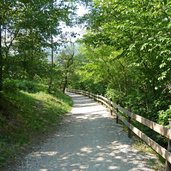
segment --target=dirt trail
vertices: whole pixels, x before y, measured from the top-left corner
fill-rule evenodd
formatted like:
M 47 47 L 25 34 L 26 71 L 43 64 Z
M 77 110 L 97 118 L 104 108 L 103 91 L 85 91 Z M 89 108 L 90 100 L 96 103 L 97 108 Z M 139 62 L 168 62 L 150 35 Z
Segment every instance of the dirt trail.
M 16 168 L 9 168 L 10 171 L 79 171 L 108 171 L 112 170 L 119 171 L 152 171 L 148 165 L 148 160 L 154 157 L 146 153 L 145 155 L 140 153 L 131 146 L 131 141 L 123 131 L 121 126 L 116 124 L 113 118 L 110 117 L 110 113 L 107 111 L 105 107 L 84 96 L 70 93 L 68 94 L 73 98 L 74 104 L 72 111 L 67 115 L 58 128 L 55 134 L 50 137 L 42 143 L 41 147 L 37 148 L 24 157 L 22 160 L 18 161 Z

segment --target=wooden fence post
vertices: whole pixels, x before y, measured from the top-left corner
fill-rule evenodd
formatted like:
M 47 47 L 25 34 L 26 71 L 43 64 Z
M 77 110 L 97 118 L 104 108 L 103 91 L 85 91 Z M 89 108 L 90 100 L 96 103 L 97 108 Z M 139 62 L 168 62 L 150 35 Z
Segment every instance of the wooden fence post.
M 128 128 L 128 137 L 131 138 L 132 138 L 132 133 L 131 129 Z M 131 118 L 132 117 L 128 116 L 128 123 L 131 124 Z M 131 108 L 129 108 L 130 113 L 131 112 Z
M 113 109 L 112 98 L 110 98 L 110 108 L 111 106 L 110 112 L 112 116 L 113 113 Z
M 170 164 L 167 160 L 166 163 L 166 167 L 165 171 L 171 171 L 171 162 Z M 171 140 L 169 138 L 168 143 L 168 147 L 167 149 L 170 153 L 171 151 Z M 171 119 L 169 119 L 169 126 L 171 130 Z
M 116 102 L 117 106 L 116 111 L 116 122 L 118 125 L 119 121 L 118 112 L 119 112 L 118 108 L 119 102 L 117 100 L 117 104 Z
M 96 96 L 95 94 L 95 101 L 98 102 L 98 95 L 99 97 L 98 93 Z

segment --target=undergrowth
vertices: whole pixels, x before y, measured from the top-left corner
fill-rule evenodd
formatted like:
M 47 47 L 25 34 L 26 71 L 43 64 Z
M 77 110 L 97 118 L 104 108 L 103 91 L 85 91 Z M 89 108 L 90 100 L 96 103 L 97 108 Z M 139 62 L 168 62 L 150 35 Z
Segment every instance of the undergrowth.
M 34 136 L 44 132 L 50 127 L 57 124 L 62 115 L 69 111 L 72 104 L 71 99 L 67 96 L 63 94 L 59 91 L 52 95 L 42 91 L 34 93 L 30 93 L 22 90 L 17 90 L 12 92 L 8 91 L 5 92 L 1 92 L 0 97 L 0 167 L 2 167 L 15 153 L 25 145 L 29 143 Z
M 148 160 L 148 166 L 149 164 L 152 168 L 153 169 L 157 171 L 162 171 L 164 170 L 165 160 L 150 147 L 145 143 L 141 140 L 137 138 L 134 137 L 134 140 L 133 147 L 137 149 L 140 153 L 144 154 L 146 153 L 154 155 L 152 156 L 157 156 L 155 157 L 154 157 Z

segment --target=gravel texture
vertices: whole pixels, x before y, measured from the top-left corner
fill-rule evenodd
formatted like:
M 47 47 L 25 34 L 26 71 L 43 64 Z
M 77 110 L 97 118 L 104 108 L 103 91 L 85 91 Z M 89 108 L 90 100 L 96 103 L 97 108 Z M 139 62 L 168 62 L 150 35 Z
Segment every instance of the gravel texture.
M 121 125 L 116 124 L 114 119 L 110 115 L 109 111 L 103 106 L 84 96 L 71 93 L 67 93 L 73 98 L 74 104 L 73 109 L 63 120 L 55 133 L 47 138 L 39 147 L 35 147 L 31 152 L 18 161 L 15 167 L 6 169 L 6 171 L 108 171 L 112 170 L 119 171 L 153 171 L 148 164 L 148 159 L 154 158 L 154 156 L 147 154 L 143 154 L 139 152 L 131 146 L 132 140 L 128 138 Z

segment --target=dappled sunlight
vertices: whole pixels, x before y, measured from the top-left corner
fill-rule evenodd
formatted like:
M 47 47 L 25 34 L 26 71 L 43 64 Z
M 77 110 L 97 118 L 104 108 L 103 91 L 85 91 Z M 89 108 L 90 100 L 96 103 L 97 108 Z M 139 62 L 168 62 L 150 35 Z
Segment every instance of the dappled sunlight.
M 89 121 L 85 120 L 82 120 L 82 123 L 73 122 L 74 126 L 72 131 L 70 126 L 64 125 L 59 133 L 60 136 L 57 136 L 57 139 L 54 137 L 46 142 L 41 149 L 36 152 L 30 154 L 27 159 L 28 163 L 34 161 L 33 165 L 27 165 L 28 168 L 32 168 L 46 169 L 50 168 L 62 170 L 95 170 L 102 171 L 107 170 L 130 171 L 133 169 L 141 171 L 147 170 L 148 171 L 147 167 L 145 167 L 148 156 L 139 154 L 136 150 L 132 149 L 130 141 L 126 140 L 128 138 L 124 132 L 122 136 L 118 133 L 122 128 L 117 128 L 113 131 L 107 135 L 107 130 L 111 127 L 109 126 L 107 127 L 107 122 L 101 126 L 97 126 L 98 130 L 92 128 L 92 124 L 96 126 L 97 124 L 101 123 L 103 119 L 102 118 L 94 120 Z M 81 128 L 80 133 L 74 131 L 82 125 L 83 131 Z M 108 120 L 108 125 L 115 125 L 115 124 L 112 120 Z M 83 129 L 89 122 L 90 130 Z M 65 127 L 65 132 L 63 132 L 63 127 Z M 92 137 L 95 133 L 97 137 Z M 41 151 L 45 149 L 48 151 Z M 108 128 L 105 130 L 104 132 L 104 128 Z M 127 138 L 122 138 L 123 136 Z M 124 169 L 127 168 L 128 170 Z M 151 171 L 151 169 L 148 170 Z
M 94 113 L 89 113 L 84 115 L 80 114 L 78 114 L 75 116 L 80 122 L 83 118 L 83 120 L 92 120 L 104 117 L 108 115 L 108 114 L 103 113 L 103 111 L 97 111 Z
M 119 167 L 113 166 L 109 166 L 108 169 L 111 170 L 119 170 Z
M 76 95 L 72 94 L 72 97 L 78 101 L 74 102 L 76 107 L 73 107 L 73 110 L 66 117 L 61 123 L 57 132 L 53 136 L 48 138 L 41 147 L 40 149 L 29 154 L 25 158 L 25 160 L 22 164 L 21 162 L 18 170 L 25 171 L 35 170 L 36 171 L 52 170 L 53 171 L 60 170 L 83 171 L 105 171 L 109 170 L 124 171 L 153 171 L 146 164 L 149 157 L 148 155 L 141 154 L 136 150 L 132 148 L 131 144 L 132 140 L 128 138 L 125 132 L 123 132 L 122 127 L 117 125 L 113 119 L 110 116 L 109 112 L 102 106 L 94 102 L 90 99 L 84 97 L 80 95 Z M 80 103 L 81 99 L 83 101 Z
M 97 170 L 102 171 L 107 170 L 130 171 L 137 170 L 141 171 L 148 170 L 150 171 L 152 169 L 145 168 L 146 156 L 138 154 L 138 152 L 134 151 L 130 145 L 127 145 L 122 142 L 116 142 L 118 141 L 112 142 L 109 141 L 105 143 L 100 143 L 100 145 L 88 147 L 84 146 L 81 145 L 81 148 L 71 148 L 66 150 L 62 149 L 62 150 L 58 147 L 58 145 L 54 146 L 59 151 L 55 152 L 51 151 L 43 152 L 36 152 L 29 155 L 28 160 L 38 161 L 31 166 L 29 165 L 26 167 L 32 168 L 30 167 L 38 168 L 43 171 L 44 170 L 48 170 L 48 168 L 58 169 L 65 170 Z M 111 144 L 115 145 L 113 143 L 116 145 L 112 148 Z M 63 150 L 66 151 L 68 152 L 63 152 Z M 127 168 L 128 170 L 124 169 Z M 44 147 L 47 148 L 49 147 Z
M 96 158 L 97 163 L 99 160 L 100 162 L 106 160 L 102 157 L 100 157 Z
M 87 97 L 84 97 L 80 95 L 75 96 L 75 94 L 70 93 L 70 96 L 75 97 L 74 100 L 74 106 L 70 114 L 67 115 L 72 115 L 73 117 L 73 115 L 78 119 L 91 119 L 89 120 L 95 119 L 106 117 L 110 117 L 109 113 L 104 106 L 101 105 L 96 102 L 95 102 L 91 99 Z
M 53 151 L 50 151 L 46 152 L 37 152 L 31 153 L 31 156 L 34 157 L 49 156 L 53 156 L 57 154 L 57 152 Z
M 90 102 L 92 103 L 84 104 L 75 104 L 74 107 L 77 108 L 82 107 L 80 108 L 84 107 L 88 107 L 95 106 L 98 104 L 95 102 Z
M 81 148 L 80 151 L 88 154 L 92 152 L 92 148 L 88 147 L 83 147 L 85 148 Z

